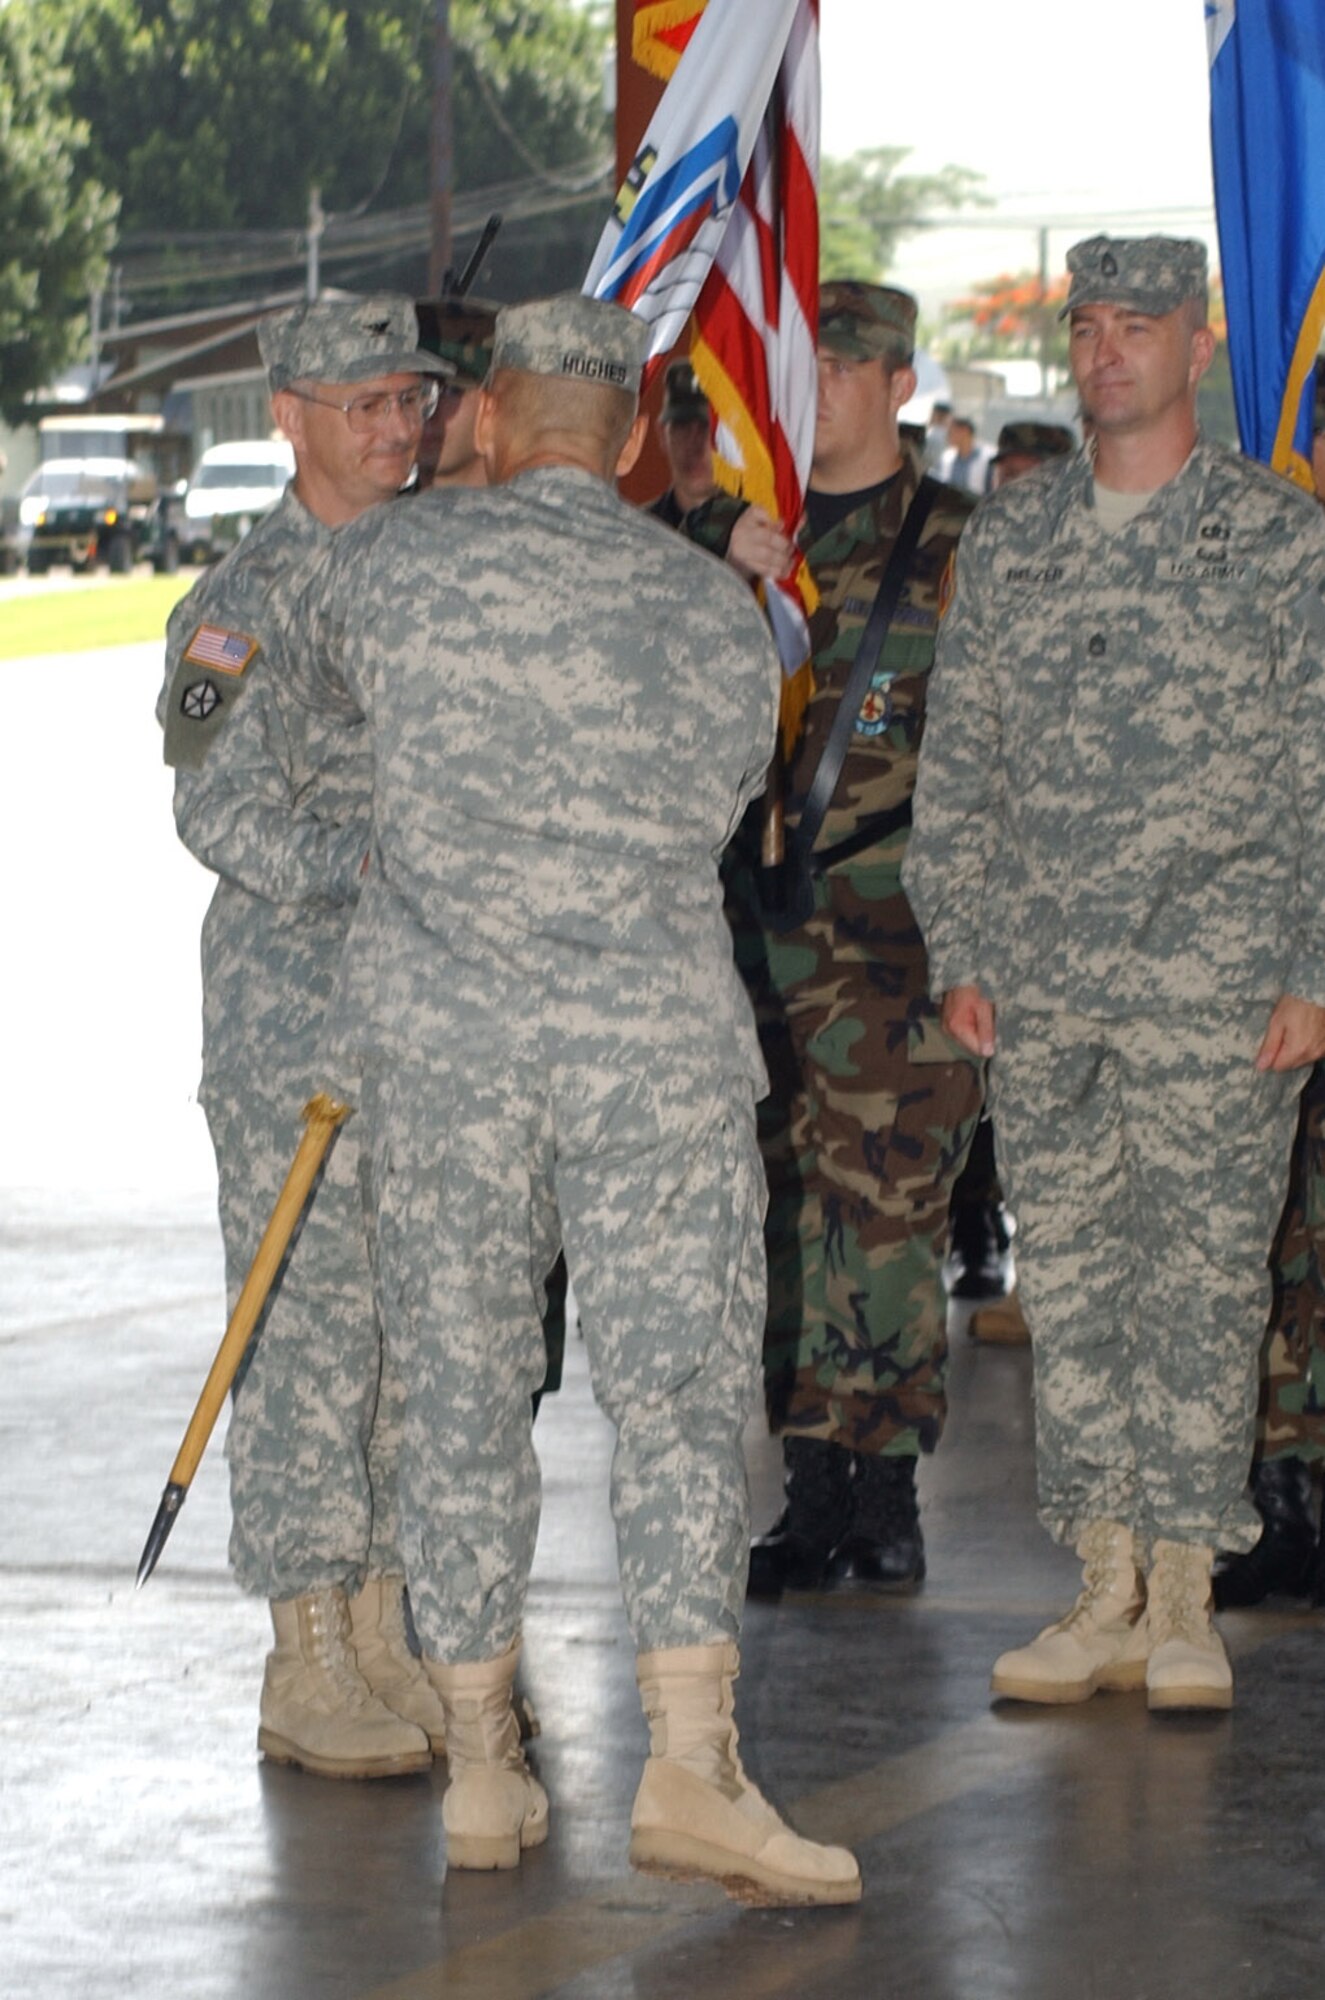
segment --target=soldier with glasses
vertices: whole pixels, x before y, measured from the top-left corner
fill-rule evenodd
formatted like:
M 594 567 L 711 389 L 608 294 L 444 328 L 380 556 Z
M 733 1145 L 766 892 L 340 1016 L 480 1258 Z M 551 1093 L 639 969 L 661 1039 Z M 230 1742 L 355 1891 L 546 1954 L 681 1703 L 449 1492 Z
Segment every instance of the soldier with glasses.
M 309 558 L 327 548 L 337 528 L 396 495 L 408 478 L 447 363 L 419 349 L 412 302 L 407 297 L 322 299 L 264 320 L 258 332 L 276 423 L 295 447 L 296 475 L 278 504 L 178 605 L 168 625 L 166 681 L 159 706 L 179 837 L 218 878 L 203 930 L 203 1102 L 216 1152 L 229 1299 L 233 1305 L 295 1148 L 322 1018 L 370 846 L 370 766 L 365 733 L 329 727 L 317 715 L 277 710 L 256 666 Z M 233 1512 L 231 1563 L 243 1589 L 269 1599 L 276 1636 L 262 1688 L 259 1746 L 269 1758 L 335 1778 L 373 1778 L 426 1768 L 443 1745 L 442 1709 L 409 1648 L 394 1499 L 400 1395 L 383 1375 L 353 1129 L 341 1133 L 238 1378 L 228 1440 Z M 227 759 L 207 756 L 224 729 Z

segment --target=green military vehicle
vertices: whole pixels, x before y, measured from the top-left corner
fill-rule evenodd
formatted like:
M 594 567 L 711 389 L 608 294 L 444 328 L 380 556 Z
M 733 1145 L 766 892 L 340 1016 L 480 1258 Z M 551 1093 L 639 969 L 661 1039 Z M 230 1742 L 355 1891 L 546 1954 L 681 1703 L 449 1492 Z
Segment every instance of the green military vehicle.
M 19 509 L 31 531 L 25 555 L 29 574 L 40 575 L 56 563 L 66 563 L 77 573 L 102 565 L 113 573 L 127 573 L 141 560 L 150 560 L 157 571 L 167 573 L 179 568 L 179 542 L 153 475 L 133 460 L 97 457 L 47 460 L 31 475 Z
M 19 540 L 28 572 L 38 576 L 56 564 L 67 564 L 78 574 L 99 566 L 125 575 L 143 560 L 162 574 L 178 569 L 182 546 L 182 478 L 178 477 L 188 441 L 166 433 L 161 416 L 89 413 L 49 415 L 38 422 L 42 460 L 25 485 L 19 503 Z

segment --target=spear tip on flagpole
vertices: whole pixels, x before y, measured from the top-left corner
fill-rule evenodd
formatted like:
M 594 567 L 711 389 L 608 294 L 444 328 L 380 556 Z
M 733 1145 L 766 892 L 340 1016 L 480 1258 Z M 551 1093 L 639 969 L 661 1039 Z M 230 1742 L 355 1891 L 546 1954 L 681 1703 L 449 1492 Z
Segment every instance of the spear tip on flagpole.
M 166 1486 L 141 1556 L 136 1578 L 135 1589 L 141 1589 L 153 1573 L 188 1491 L 186 1486 L 173 1481 Z

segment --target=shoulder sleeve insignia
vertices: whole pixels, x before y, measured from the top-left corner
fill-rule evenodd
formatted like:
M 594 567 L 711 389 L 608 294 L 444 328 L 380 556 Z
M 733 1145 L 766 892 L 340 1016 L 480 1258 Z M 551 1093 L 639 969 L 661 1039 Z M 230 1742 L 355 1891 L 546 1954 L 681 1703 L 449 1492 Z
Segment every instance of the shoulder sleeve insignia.
M 203 623 L 196 630 L 185 649 L 182 658 L 190 664 L 210 668 L 225 674 L 241 676 L 260 649 L 260 642 L 250 636 L 208 623 Z
M 940 623 L 945 616 L 951 604 L 955 591 L 955 573 L 957 553 L 955 547 L 950 553 L 938 587 L 937 600 L 937 615 Z

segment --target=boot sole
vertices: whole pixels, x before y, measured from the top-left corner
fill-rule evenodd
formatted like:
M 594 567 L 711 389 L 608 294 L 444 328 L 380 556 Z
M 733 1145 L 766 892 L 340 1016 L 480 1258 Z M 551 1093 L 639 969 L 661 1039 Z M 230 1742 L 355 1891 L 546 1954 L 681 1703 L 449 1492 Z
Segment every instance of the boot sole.
M 749 1907 L 842 1905 L 857 1903 L 862 1895 L 860 1878 L 840 1883 L 813 1883 L 760 1866 L 754 1859 L 734 1855 L 731 1851 L 679 1833 L 643 1829 L 632 1832 L 628 1860 L 637 1871 L 675 1881 L 715 1880 L 731 1898 Z
M 1192 1686 L 1148 1689 L 1148 1706 L 1151 1711 L 1196 1710 L 1226 1711 L 1233 1707 L 1233 1691 L 1231 1687 L 1223 1688 Z
M 277 1764 L 295 1767 L 321 1777 L 346 1780 L 366 1780 L 414 1775 L 429 1771 L 433 1761 L 431 1750 L 383 1758 L 333 1759 L 305 1749 L 262 1726 L 257 1737 L 258 1749 L 267 1760 Z
M 469 1835 L 446 1832 L 446 1859 L 448 1867 L 466 1871 L 510 1871 L 519 1866 L 523 1850 L 542 1845 L 548 1837 L 547 1819 L 532 1825 L 527 1824 L 513 1834 L 494 1836 Z
M 1098 1692 L 1130 1692 L 1139 1690 L 1145 1685 L 1146 1661 L 1142 1660 L 1111 1665 L 1085 1680 L 1072 1683 L 1046 1683 L 995 1674 L 991 1676 L 991 1693 L 996 1697 L 1039 1705 L 1075 1705 L 1085 1702 Z

